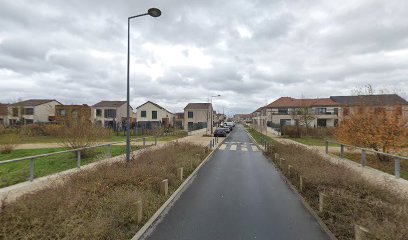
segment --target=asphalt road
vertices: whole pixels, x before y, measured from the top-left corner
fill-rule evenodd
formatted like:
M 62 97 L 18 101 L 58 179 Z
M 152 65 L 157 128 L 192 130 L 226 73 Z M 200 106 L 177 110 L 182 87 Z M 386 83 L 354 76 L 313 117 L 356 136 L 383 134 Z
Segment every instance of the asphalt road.
M 314 240 L 323 239 L 329 239 L 317 222 L 304 207 L 301 202 L 281 178 L 279 174 L 272 164 L 268 163 L 260 150 L 252 142 L 242 126 L 237 126 L 219 149 L 198 173 L 191 185 L 185 190 L 172 206 L 147 234 L 145 239 L 160 240 L 195 240 L 204 239 L 208 240 L 227 239 L 308 239 Z

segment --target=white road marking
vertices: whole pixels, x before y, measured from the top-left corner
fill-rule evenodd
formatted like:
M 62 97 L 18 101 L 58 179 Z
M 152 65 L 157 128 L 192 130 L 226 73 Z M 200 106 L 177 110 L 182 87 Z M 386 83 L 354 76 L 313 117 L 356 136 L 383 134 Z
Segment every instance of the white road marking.
M 254 151 L 254 152 L 259 150 L 257 146 L 253 145 L 250 147 L 252 147 L 252 151 Z
M 225 150 L 227 146 L 227 144 L 222 144 L 219 149 L 221 150 Z
M 230 150 L 234 150 L 233 151 L 237 150 L 237 145 L 231 145 L 231 146 Z
M 242 146 L 241 149 L 243 151 L 248 151 L 248 149 L 247 148 Z

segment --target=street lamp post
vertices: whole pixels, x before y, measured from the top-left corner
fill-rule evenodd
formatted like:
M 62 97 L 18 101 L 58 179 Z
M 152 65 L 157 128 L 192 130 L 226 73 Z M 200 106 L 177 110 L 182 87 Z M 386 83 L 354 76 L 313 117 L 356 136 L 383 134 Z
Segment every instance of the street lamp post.
M 211 136 L 213 133 L 213 109 L 212 109 L 211 110 Z M 211 96 L 211 108 L 212 108 L 212 100 L 213 97 L 219 97 L 222 95 L 214 95 L 216 96 Z
M 127 42 L 128 46 L 127 51 L 127 122 L 126 129 L 127 127 L 126 134 L 126 159 L 129 163 L 130 159 L 130 94 L 129 87 L 130 89 L 129 77 L 129 73 L 130 53 L 130 20 L 134 18 L 143 16 L 148 15 L 152 16 L 153 17 L 158 17 L 161 15 L 161 11 L 159 9 L 155 8 L 150 8 L 147 13 L 137 15 L 129 17 L 128 18 L 128 31 Z

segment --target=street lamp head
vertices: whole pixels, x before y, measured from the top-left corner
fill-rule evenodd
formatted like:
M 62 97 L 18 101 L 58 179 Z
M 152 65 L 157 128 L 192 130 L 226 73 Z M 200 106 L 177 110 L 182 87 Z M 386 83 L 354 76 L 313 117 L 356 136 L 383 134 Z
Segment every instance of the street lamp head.
M 159 9 L 155 8 L 151 8 L 148 10 L 148 14 L 153 17 L 159 17 L 161 15 L 161 11 Z

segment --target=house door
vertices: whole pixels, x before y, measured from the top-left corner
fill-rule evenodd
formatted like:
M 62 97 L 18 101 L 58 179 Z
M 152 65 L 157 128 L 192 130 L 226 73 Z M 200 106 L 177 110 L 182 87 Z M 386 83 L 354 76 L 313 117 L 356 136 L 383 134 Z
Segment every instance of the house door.
M 325 119 L 317 119 L 317 126 L 320 127 L 326 127 L 327 125 L 327 120 Z
M 162 118 L 162 126 L 167 127 L 169 126 L 169 118 Z

